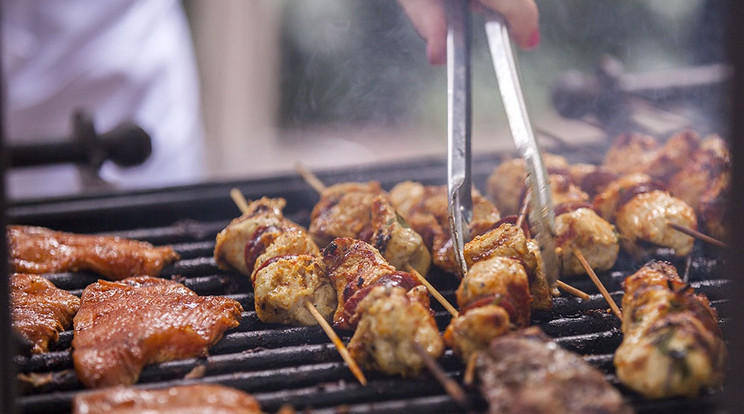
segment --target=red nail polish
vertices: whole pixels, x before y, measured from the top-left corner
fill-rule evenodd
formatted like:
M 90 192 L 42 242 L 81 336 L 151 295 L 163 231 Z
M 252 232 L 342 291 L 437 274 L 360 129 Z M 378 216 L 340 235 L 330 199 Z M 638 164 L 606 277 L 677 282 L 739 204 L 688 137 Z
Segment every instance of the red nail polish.
M 536 29 L 530 36 L 527 44 L 527 48 L 531 49 L 536 47 L 539 45 L 540 41 L 540 33 L 539 29 Z

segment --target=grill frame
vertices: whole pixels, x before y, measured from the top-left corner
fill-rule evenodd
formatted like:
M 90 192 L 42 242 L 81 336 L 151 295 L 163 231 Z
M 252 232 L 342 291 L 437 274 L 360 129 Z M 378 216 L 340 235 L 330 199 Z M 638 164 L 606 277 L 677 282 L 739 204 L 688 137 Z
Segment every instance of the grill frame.
M 262 179 L 211 183 L 166 189 L 25 202 L 12 205 L 8 208 L 9 222 L 42 225 L 62 230 L 111 233 L 161 244 L 172 243 L 184 258 L 163 270 L 163 277 L 183 276 L 179 280 L 200 294 L 227 294 L 241 301 L 247 311 L 241 324 L 210 350 L 210 358 L 194 358 L 154 365 L 144 369 L 139 386 L 146 388 L 193 382 L 219 382 L 252 392 L 268 411 L 288 402 L 312 412 L 328 412 L 347 409 L 351 412 L 424 412 L 432 410 L 456 411 L 458 407 L 432 378 L 405 379 L 369 374 L 370 384 L 366 389 L 358 386 L 319 327 L 285 328 L 274 326 L 255 334 L 253 328 L 267 327 L 252 315 L 252 297 L 247 277 L 234 273 L 219 272 L 207 256 L 213 246 L 214 235 L 239 213 L 229 197 L 229 188 L 238 187 L 251 199 L 263 196 L 283 196 L 288 200 L 286 215 L 304 226 L 308 224 L 310 210 L 319 197 L 299 176 L 287 175 Z M 573 351 L 592 351 L 587 360 L 607 372 L 612 372 L 612 352 L 622 340 L 618 321 L 605 311 L 606 305 L 589 280 L 569 280 L 572 284 L 593 294 L 591 301 L 581 303 L 578 299 L 562 298 L 556 300 L 556 311 L 534 313 L 533 320 L 552 336 L 559 335 L 558 343 Z M 327 184 L 345 181 L 379 180 L 386 189 L 407 178 L 429 184 L 441 184 L 447 172 L 444 160 L 426 159 L 405 164 L 381 165 L 345 170 L 328 170 L 317 174 Z M 80 387 L 73 373 L 66 371 L 71 365 L 68 351 L 57 350 L 44 357 L 15 359 L 23 371 L 30 367 L 53 367 L 61 385 L 41 393 L 21 396 L 18 401 L 23 412 L 67 412 L 73 393 Z M 722 410 L 722 392 L 715 392 L 690 400 L 674 399 L 648 402 L 620 387 L 638 412 L 718 412 Z M 694 286 L 710 296 L 725 320 L 730 311 L 722 295 L 730 282 L 705 282 L 724 263 L 720 257 L 711 258 L 709 248 L 698 244 L 695 252 L 701 259 L 694 262 Z M 46 276 L 56 284 L 79 294 L 84 285 L 96 279 L 92 274 L 67 273 Z M 473 164 L 475 184 L 482 189 L 486 178 L 502 157 L 497 155 L 475 157 Z M 453 300 L 457 282 L 454 277 L 435 271 L 432 278 L 449 300 Z M 601 275 L 616 300 L 620 300 L 619 282 L 629 273 L 623 269 Z M 440 361 L 449 375 L 461 381 L 462 365 L 449 350 Z M 207 375 L 203 378 L 186 381 L 176 379 L 201 364 L 206 365 Z M 433 304 L 440 329 L 446 326 L 450 316 L 437 304 Z M 298 348 L 299 356 L 274 347 L 289 340 L 290 347 L 309 343 L 309 349 Z M 639 268 L 644 263 L 622 256 L 620 268 Z M 273 365 L 295 363 L 307 356 L 311 363 L 277 368 Z M 484 409 L 484 403 L 471 388 L 476 409 Z M 72 336 L 70 331 L 62 334 L 62 347 L 68 347 Z M 255 345 L 270 349 L 242 355 Z M 271 369 L 259 363 L 261 358 L 273 361 Z M 290 383 L 290 388 L 277 391 L 271 388 Z M 352 332 L 341 332 L 342 339 L 348 340 Z M 681 270 L 685 263 L 676 259 L 675 263 Z M 240 368 L 226 371 L 231 364 Z M 224 355 L 239 355 L 231 360 Z

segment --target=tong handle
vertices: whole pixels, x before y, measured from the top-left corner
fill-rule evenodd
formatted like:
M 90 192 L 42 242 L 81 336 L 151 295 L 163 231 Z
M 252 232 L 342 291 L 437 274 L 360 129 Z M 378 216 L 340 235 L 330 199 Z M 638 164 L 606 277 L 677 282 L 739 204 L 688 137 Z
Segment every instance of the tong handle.
M 448 143 L 448 196 L 449 218 L 455 257 L 462 276 L 466 273 L 467 267 L 463 252 L 465 240 L 469 240 L 469 224 L 472 218 L 471 141 L 471 106 L 470 23 L 469 1 L 447 1 L 447 18 L 448 22 L 447 45 Z

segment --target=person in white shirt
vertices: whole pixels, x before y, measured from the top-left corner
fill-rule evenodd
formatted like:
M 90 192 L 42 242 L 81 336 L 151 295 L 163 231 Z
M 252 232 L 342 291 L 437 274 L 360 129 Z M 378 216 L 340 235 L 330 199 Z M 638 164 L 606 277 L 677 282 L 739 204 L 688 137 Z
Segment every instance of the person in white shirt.
M 3 78 L 6 90 L 5 113 L 7 143 L 27 143 L 33 140 L 70 135 L 72 114 L 78 107 L 89 111 L 99 132 L 105 132 L 124 121 L 134 121 L 149 133 L 153 143 L 152 156 L 142 165 L 124 170 L 108 162 L 101 170 L 101 177 L 118 188 L 151 187 L 193 182 L 205 177 L 204 146 L 197 71 L 188 24 L 181 2 L 177 0 L 5 0 L 3 10 Z M 29 169 L 12 169 L 8 175 L 7 187 L 11 198 L 71 194 L 84 190 L 76 167 L 68 165 Z

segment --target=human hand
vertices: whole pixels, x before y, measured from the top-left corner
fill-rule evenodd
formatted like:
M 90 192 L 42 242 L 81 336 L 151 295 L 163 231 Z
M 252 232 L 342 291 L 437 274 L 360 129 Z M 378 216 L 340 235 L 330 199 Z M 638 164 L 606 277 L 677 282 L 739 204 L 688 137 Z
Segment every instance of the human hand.
M 445 2 L 450 0 L 398 0 L 417 31 L 427 43 L 427 56 L 430 63 L 435 64 L 442 64 L 446 62 L 446 46 L 447 28 Z M 469 0 L 474 11 L 493 10 L 503 15 L 507 21 L 511 36 L 518 46 L 525 49 L 530 49 L 535 47 L 539 44 L 540 36 L 538 25 L 538 10 L 534 0 Z

